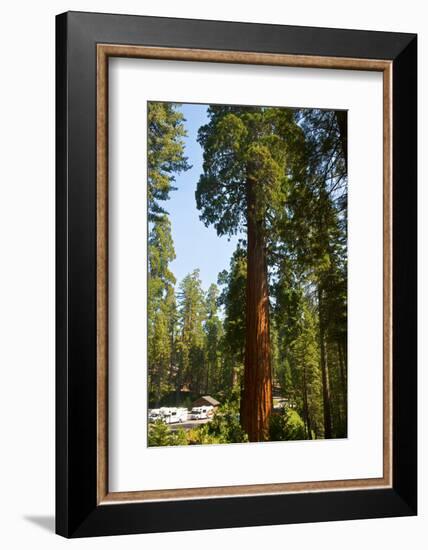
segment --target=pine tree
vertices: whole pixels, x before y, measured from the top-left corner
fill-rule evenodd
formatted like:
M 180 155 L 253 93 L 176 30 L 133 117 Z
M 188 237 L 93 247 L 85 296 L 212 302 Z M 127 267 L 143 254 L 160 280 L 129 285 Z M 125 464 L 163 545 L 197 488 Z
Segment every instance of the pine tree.
M 185 277 L 181 283 L 178 294 L 179 330 L 178 338 L 177 342 L 180 365 L 180 383 L 189 386 L 193 392 L 200 393 L 204 387 L 205 379 L 205 351 L 204 347 L 205 341 L 204 324 L 206 316 L 205 303 L 205 297 L 202 289 L 198 268 Z
M 222 323 L 218 315 L 218 308 L 219 290 L 216 284 L 211 284 L 207 292 L 206 299 L 206 319 L 204 327 L 205 335 L 205 394 L 216 393 L 221 389 L 220 381 L 221 371 L 221 342 L 223 335 L 223 328 Z
M 243 383 L 243 376 L 245 345 L 246 315 L 245 309 L 247 268 L 246 253 L 239 243 L 231 258 L 229 271 L 223 270 L 218 277 L 218 284 L 223 288 L 218 300 L 224 309 L 224 334 L 222 343 L 223 359 L 223 365 L 221 379 L 225 396 L 230 398 L 233 393 L 240 395 Z
M 148 214 L 150 223 L 156 221 L 160 215 L 165 213 L 162 203 L 168 200 L 171 191 L 175 189 L 173 185 L 177 173 L 188 170 L 190 167 L 184 154 L 184 138 L 186 134 L 183 116 L 176 104 L 161 102 L 149 102 L 147 115 L 148 133 L 148 142 L 147 146 L 148 154 Z
M 184 144 L 183 139 L 185 135 L 184 120 L 176 105 L 166 103 L 148 102 L 148 212 L 149 226 L 148 249 L 148 354 L 149 399 L 158 406 L 163 395 L 169 391 L 175 379 L 174 365 L 175 329 L 175 297 L 174 292 L 175 278 L 169 268 L 169 264 L 175 257 L 174 245 L 171 233 L 171 224 L 162 203 L 168 200 L 170 191 L 174 189 L 175 174 L 189 168 L 184 152 Z

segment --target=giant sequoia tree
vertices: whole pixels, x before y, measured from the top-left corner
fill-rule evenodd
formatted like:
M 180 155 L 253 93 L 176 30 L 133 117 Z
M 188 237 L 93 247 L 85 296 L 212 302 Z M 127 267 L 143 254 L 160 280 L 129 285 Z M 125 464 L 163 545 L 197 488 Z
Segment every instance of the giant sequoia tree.
M 210 106 L 208 111 L 210 122 L 199 130 L 199 142 L 204 150 L 204 171 L 199 180 L 196 193 L 197 206 L 201 211 L 201 218 L 206 225 L 213 224 L 220 236 L 235 234 L 240 231 L 246 231 L 247 253 L 246 309 L 246 330 L 244 384 L 241 407 L 241 423 L 251 441 L 263 441 L 269 438 L 269 421 L 272 405 L 272 384 L 269 315 L 269 296 L 267 248 L 271 226 L 275 223 L 276 213 L 284 208 L 287 186 L 287 165 L 292 149 L 291 144 L 301 135 L 291 110 L 271 108 L 220 106 Z

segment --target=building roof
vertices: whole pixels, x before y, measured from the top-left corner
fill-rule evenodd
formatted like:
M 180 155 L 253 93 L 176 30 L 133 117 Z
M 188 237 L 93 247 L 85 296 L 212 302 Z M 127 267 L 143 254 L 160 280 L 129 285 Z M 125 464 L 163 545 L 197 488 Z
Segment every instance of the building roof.
M 210 405 L 215 406 L 215 407 L 220 405 L 220 402 L 208 395 L 206 396 L 202 396 L 197 399 L 194 403 L 193 405 L 201 401 L 203 401 Z

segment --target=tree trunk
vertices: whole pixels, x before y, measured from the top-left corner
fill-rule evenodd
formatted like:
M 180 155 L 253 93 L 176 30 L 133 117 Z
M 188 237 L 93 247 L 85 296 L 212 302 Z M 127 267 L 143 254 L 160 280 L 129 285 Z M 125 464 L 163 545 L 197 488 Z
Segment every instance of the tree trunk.
M 161 384 L 163 376 L 163 366 L 162 361 L 159 361 L 157 372 L 155 387 L 156 387 L 155 408 L 159 408 L 162 396 L 161 391 Z
M 330 394 L 329 381 L 327 357 L 325 342 L 325 331 L 323 311 L 322 291 L 319 287 L 318 292 L 319 320 L 320 348 L 320 359 L 322 378 L 323 400 L 324 426 L 324 437 L 327 439 L 332 437 L 331 407 L 330 402 Z
M 308 401 L 307 383 L 306 374 L 306 366 L 304 366 L 303 371 L 303 380 L 304 390 L 303 394 L 304 398 L 304 410 L 308 439 L 311 440 L 312 438 L 312 433 Z
M 348 126 L 348 121 L 347 119 L 348 115 L 347 111 L 336 111 L 336 118 L 339 130 L 342 151 L 345 161 L 346 169 L 348 164 L 348 146 L 347 142 Z
M 241 412 L 241 425 L 248 435 L 250 441 L 265 441 L 269 439 L 269 421 L 272 408 L 272 383 L 270 353 L 269 318 L 269 302 L 264 227 L 264 222 L 257 208 L 257 182 L 250 178 L 247 182 L 247 276 L 246 299 L 246 338 L 244 367 L 244 383 Z
M 344 420 L 344 437 L 346 437 L 347 431 L 347 384 L 344 359 L 344 354 L 341 342 L 337 342 L 338 352 L 340 371 L 341 384 L 342 388 L 342 393 Z
M 209 386 L 210 376 L 209 378 L 210 371 L 210 367 L 211 363 L 210 359 L 208 359 L 206 364 L 206 368 L 205 387 L 205 394 L 209 394 Z
M 347 389 L 346 377 L 345 370 L 343 354 L 342 346 L 340 342 L 337 342 L 338 355 L 340 370 L 340 376 L 342 389 L 343 397 L 344 402 L 346 403 Z

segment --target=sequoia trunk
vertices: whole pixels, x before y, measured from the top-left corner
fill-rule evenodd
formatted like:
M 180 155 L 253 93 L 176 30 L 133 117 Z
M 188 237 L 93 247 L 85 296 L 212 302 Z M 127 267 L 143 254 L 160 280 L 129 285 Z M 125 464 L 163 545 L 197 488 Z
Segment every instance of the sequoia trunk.
M 264 441 L 269 439 L 269 422 L 272 406 L 272 388 L 270 354 L 269 317 L 269 300 L 264 225 L 263 217 L 258 209 L 257 188 L 257 182 L 248 178 L 247 187 L 247 276 L 246 299 L 246 333 L 244 381 L 241 408 L 241 425 L 248 435 L 250 441 Z

